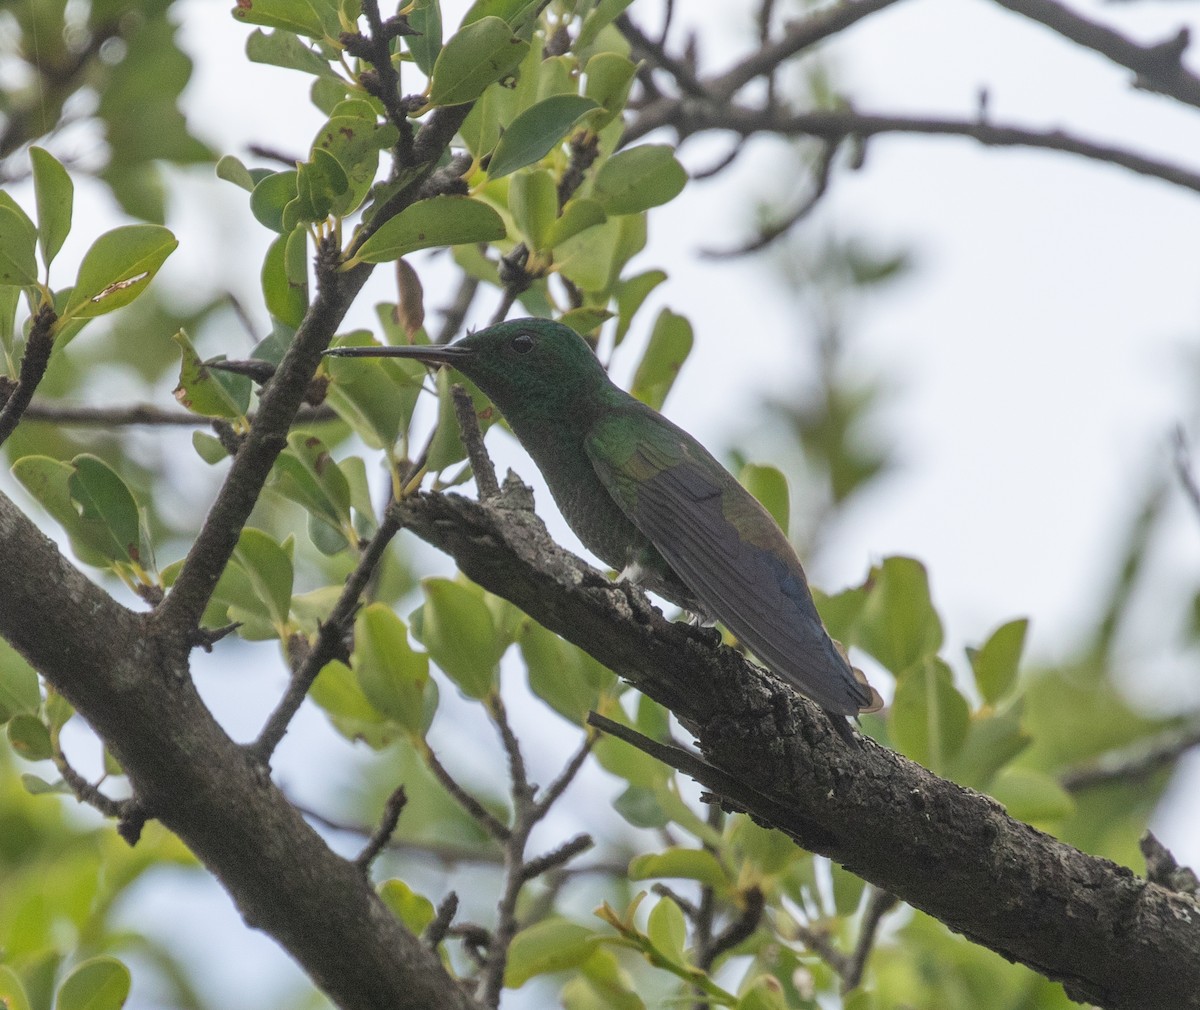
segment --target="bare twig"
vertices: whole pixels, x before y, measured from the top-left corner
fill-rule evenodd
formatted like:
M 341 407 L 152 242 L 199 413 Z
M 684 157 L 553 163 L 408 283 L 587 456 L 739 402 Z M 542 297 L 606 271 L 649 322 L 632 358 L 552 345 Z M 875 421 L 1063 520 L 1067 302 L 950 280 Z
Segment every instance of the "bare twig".
M 36 389 L 45 374 L 53 346 L 53 327 L 58 318 L 51 305 L 47 303 L 40 306 L 34 315 L 21 364 L 17 384 L 9 390 L 0 412 L 0 445 L 4 442 L 16 428 L 29 405 Z
M 464 273 L 452 303 L 441 311 L 443 316 L 443 324 L 436 338 L 433 342 L 440 345 L 448 344 L 460 330 L 477 293 L 479 282 L 476 278 Z
M 97 784 L 90 783 L 74 768 L 56 743 L 54 747 L 53 756 L 54 763 L 63 780 L 78 800 L 94 808 L 106 817 L 116 819 L 123 818 L 127 810 L 134 804 L 134 800 L 114 800 L 103 793 Z
M 1198 517 L 1200 517 L 1200 486 L 1197 482 L 1193 467 L 1190 448 L 1185 431 L 1181 425 L 1176 427 L 1173 434 L 1174 450 L 1174 460 L 1176 471 L 1187 497 Z
M 539 819 L 545 816 L 551 806 L 565 791 L 578 773 L 598 738 L 597 734 L 589 732 L 575 754 L 556 778 L 542 793 L 537 799 L 534 805 L 535 816 Z
M 709 92 L 696 77 L 692 68 L 684 61 L 673 56 L 667 52 L 660 41 L 651 40 L 629 17 L 625 12 L 617 17 L 615 24 L 629 43 L 635 59 L 642 59 L 670 74 L 676 82 L 681 92 L 692 97 L 705 99 L 709 97 Z
M 456 893 L 451 891 L 445 897 L 439 905 L 435 917 L 426 928 L 421 938 L 432 948 L 436 948 L 445 938 L 450 928 L 454 916 L 458 911 L 459 900 Z
M 441 785 L 471 817 L 479 823 L 490 836 L 503 843 L 508 843 L 512 833 L 509 828 L 484 807 L 480 801 L 464 789 L 441 763 L 434 751 L 426 748 L 424 756 L 428 766 Z
M 462 439 L 475 479 L 479 499 L 486 502 L 499 496 L 499 486 L 493 464 L 484 444 L 473 402 L 465 387 L 457 383 L 450 387 Z
M 1170 730 L 1150 739 L 1141 741 L 1131 746 L 1107 752 L 1080 766 L 1067 770 L 1058 778 L 1062 787 L 1072 793 L 1119 781 L 1136 781 L 1174 764 L 1183 753 L 1200 745 L 1200 725 L 1195 724 L 1184 728 Z
M 898 905 L 899 900 L 889 892 L 872 887 L 863 915 L 854 951 L 845 963 L 842 975 L 842 992 L 847 993 L 856 988 L 861 982 L 865 966 L 875 942 L 880 924 L 884 916 Z
M 1142 45 L 1101 24 L 1087 19 L 1054 0 L 995 0 L 998 4 L 1014 12 L 1039 22 L 1078 45 L 1099 52 L 1110 60 L 1135 72 L 1140 86 L 1172 97 L 1185 104 L 1200 107 L 1200 79 L 1186 69 L 1181 60 L 1189 40 L 1186 28 L 1160 44 Z
M 502 854 L 499 849 L 490 843 L 474 846 L 446 841 L 417 841 L 392 837 L 387 843 L 386 848 L 413 857 L 425 856 L 436 860 L 445 867 L 451 867 L 466 863 L 475 863 L 494 866 L 502 863 Z M 314 810 L 309 807 L 293 802 L 294 806 L 309 820 L 327 829 L 368 838 L 373 829 L 365 824 L 342 821 Z
M 27 407 L 23 420 L 58 424 L 75 427 L 109 427 L 113 428 L 137 426 L 178 427 L 204 427 L 211 423 L 212 417 L 183 411 L 167 410 L 148 404 L 138 404 L 126 407 L 98 407 L 53 403 L 36 400 Z M 296 423 L 318 423 L 336 420 L 337 414 L 329 407 L 307 408 L 299 409 L 295 418 Z M 248 417 L 253 422 L 253 414 Z
M 250 749 L 256 758 L 264 764 L 269 764 L 270 759 L 320 671 L 329 662 L 343 649 L 342 639 L 358 607 L 359 598 L 390 542 L 401 527 L 397 511 L 388 509 L 374 536 L 364 550 L 358 564 L 347 580 L 337 603 L 321 626 L 311 649 L 292 677 L 287 690 Z
M 389 797 L 385 804 L 379 823 L 364 847 L 353 862 L 366 874 L 371 865 L 391 840 L 399 821 L 402 811 L 407 802 L 407 796 L 404 786 L 400 785 Z
M 935 117 L 919 117 L 864 113 L 848 110 L 792 112 L 731 105 L 722 107 L 683 107 L 675 100 L 664 100 L 646 108 L 625 132 L 622 143 L 628 143 L 661 126 L 675 125 L 683 136 L 704 129 L 725 129 L 747 137 L 764 131 L 781 136 L 814 136 L 834 142 L 851 137 L 867 137 L 890 133 L 968 137 L 986 146 L 1019 147 L 1057 151 L 1108 164 L 1200 192 L 1200 173 L 1119 147 L 1083 139 L 1060 129 L 1038 131 L 1017 126 Z
M 701 255 L 711 258 L 730 258 L 760 251 L 790 231 L 793 227 L 810 213 L 827 191 L 835 158 L 840 145 L 837 141 L 825 143 L 814 167 L 811 192 L 799 203 L 797 207 L 780 220 L 763 228 L 758 236 L 740 246 L 728 249 L 701 249 Z
M 594 843 L 589 834 L 579 834 L 551 851 L 539 857 L 525 861 L 521 870 L 522 879 L 527 882 L 551 870 L 558 868 L 579 854 L 593 847 Z

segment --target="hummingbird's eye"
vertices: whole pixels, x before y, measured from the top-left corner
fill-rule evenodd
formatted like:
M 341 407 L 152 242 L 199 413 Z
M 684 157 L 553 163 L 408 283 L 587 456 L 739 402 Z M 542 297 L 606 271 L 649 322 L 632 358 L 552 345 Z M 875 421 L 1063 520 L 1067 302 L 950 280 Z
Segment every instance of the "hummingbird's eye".
M 528 353 L 534 347 L 534 340 L 533 336 L 527 333 L 520 333 L 511 339 L 510 346 L 514 351 L 520 354 Z

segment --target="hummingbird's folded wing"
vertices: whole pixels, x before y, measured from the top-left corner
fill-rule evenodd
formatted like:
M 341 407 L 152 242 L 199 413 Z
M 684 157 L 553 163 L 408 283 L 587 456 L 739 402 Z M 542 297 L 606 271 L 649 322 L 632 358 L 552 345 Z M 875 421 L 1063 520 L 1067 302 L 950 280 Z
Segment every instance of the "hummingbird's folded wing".
M 652 427 L 632 426 L 621 415 L 598 422 L 585 446 L 600 480 L 627 516 L 645 535 L 711 615 L 723 622 L 762 662 L 828 711 L 852 715 L 873 705 L 872 691 L 857 680 L 849 662 L 839 653 L 820 622 L 795 551 L 770 515 L 699 443 L 665 419 L 655 414 Z

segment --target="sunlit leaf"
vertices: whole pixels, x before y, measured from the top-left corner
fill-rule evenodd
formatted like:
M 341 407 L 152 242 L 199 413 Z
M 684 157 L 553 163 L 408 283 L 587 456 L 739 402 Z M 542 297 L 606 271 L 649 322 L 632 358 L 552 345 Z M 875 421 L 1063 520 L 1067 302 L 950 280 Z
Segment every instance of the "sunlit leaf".
M 69 175 L 61 163 L 47 151 L 36 146 L 30 148 L 30 159 L 35 189 L 38 223 L 38 241 L 41 248 L 43 262 L 48 268 L 62 246 L 71 228 L 74 187 Z
M 529 43 L 515 37 L 509 25 L 499 17 L 487 16 L 464 27 L 447 41 L 438 54 L 431 74 L 430 104 L 437 106 L 452 106 L 472 101 L 480 95 L 488 85 L 498 80 L 520 63 L 529 47 Z
M 385 223 L 362 244 L 355 257 L 359 260 L 376 263 L 387 262 L 417 250 L 431 247 L 495 241 L 503 238 L 506 232 L 504 224 L 498 213 L 485 203 L 467 197 L 451 196 L 436 196 L 416 203 Z
M 114 229 L 99 237 L 84 256 L 70 297 L 62 315 L 89 318 L 101 315 L 131 302 L 142 292 L 178 243 L 169 229 L 156 225 L 129 225 Z

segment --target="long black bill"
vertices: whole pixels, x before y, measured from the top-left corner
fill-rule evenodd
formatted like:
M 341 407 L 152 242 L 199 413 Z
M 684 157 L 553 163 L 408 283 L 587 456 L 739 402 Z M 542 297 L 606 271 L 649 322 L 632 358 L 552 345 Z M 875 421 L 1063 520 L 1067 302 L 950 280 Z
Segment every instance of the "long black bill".
M 446 346 L 430 345 L 402 345 L 400 346 L 349 346 L 330 348 L 323 353 L 327 356 L 348 357 L 397 357 L 414 359 L 430 364 L 446 364 L 453 365 L 474 355 L 471 349 L 453 345 Z

